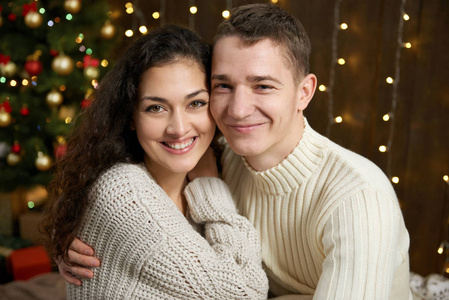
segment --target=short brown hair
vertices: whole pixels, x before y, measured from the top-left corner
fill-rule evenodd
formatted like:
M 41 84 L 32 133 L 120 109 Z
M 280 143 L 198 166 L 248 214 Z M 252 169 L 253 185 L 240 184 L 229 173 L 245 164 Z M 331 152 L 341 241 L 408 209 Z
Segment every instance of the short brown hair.
M 230 18 L 224 21 L 219 26 L 215 38 L 215 42 L 224 37 L 229 36 L 236 36 L 242 39 L 246 45 L 250 46 L 264 39 L 269 39 L 275 43 L 285 48 L 287 62 L 287 66 L 292 66 L 292 73 L 297 80 L 301 78 L 309 73 L 309 59 L 311 48 L 310 41 L 300 21 L 279 7 L 271 4 L 251 4 L 234 8 L 231 12 Z

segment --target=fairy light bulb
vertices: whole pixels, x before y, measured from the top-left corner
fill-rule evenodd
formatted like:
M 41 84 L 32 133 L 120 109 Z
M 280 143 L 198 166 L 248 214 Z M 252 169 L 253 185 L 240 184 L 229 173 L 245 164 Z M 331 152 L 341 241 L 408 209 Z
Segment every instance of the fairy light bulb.
M 131 29 L 129 29 L 125 31 L 125 35 L 128 37 L 132 37 L 134 33 L 133 32 Z
M 153 12 L 152 17 L 155 19 L 159 19 L 160 17 L 160 13 L 158 12 Z
M 399 177 L 395 176 L 393 177 L 391 178 L 393 179 L 391 179 L 393 183 L 398 184 L 399 182 Z
M 339 58 L 338 60 L 338 64 L 343 65 L 345 64 L 345 60 L 343 58 Z
M 320 85 L 319 88 L 320 91 L 323 92 L 327 90 L 325 89 L 327 89 L 325 85 Z
M 271 3 L 275 4 L 278 3 L 278 0 L 271 0 Z
M 340 27 L 342 30 L 346 30 L 348 27 L 349 26 L 345 23 L 341 23 Z
M 390 115 L 389 114 L 385 114 L 382 119 L 386 122 L 389 121 L 390 117 Z
M 341 116 L 337 116 L 335 119 L 335 122 L 338 123 L 342 123 L 343 119 Z
M 228 18 L 230 17 L 230 13 L 229 10 L 224 10 L 222 13 L 223 18 L 227 19 Z
M 404 20 L 407 21 L 410 19 L 409 15 L 408 14 L 404 14 L 403 17 Z
M 388 77 L 387 76 L 386 81 L 388 84 L 392 84 L 393 82 L 393 78 L 392 77 Z
M 443 179 L 445 182 L 449 182 L 449 176 L 448 175 L 444 175 L 443 178 Z
M 13 87 L 15 87 L 17 85 L 17 81 L 15 80 L 11 80 L 10 82 L 10 86 Z
M 127 8 L 126 9 L 126 13 L 128 14 L 132 14 L 134 11 L 133 7 L 129 7 Z
M 379 145 L 379 151 L 382 152 L 386 152 L 387 151 L 387 147 L 385 145 L 381 145 L 380 147 Z
M 143 34 L 146 34 L 148 31 L 147 27 L 143 25 L 139 27 L 139 31 Z
M 196 14 L 197 12 L 198 11 L 196 6 L 191 6 L 190 9 L 190 13 L 192 14 Z
M 442 254 L 444 250 L 443 246 L 441 245 L 440 245 L 437 251 L 439 253 L 437 254 Z
M 413 47 L 412 46 L 410 42 L 408 42 L 404 44 L 404 47 L 409 49 L 409 48 Z

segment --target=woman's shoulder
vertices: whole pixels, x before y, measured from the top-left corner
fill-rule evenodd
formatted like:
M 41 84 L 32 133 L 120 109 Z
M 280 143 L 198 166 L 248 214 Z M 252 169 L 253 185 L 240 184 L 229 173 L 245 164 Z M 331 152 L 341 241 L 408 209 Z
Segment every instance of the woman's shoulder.
M 146 170 L 145 166 L 143 164 L 125 163 L 117 163 L 102 173 L 97 179 L 92 188 L 92 192 L 97 193 L 107 191 L 108 194 L 121 193 L 124 191 L 130 192 L 131 191 L 135 192 L 142 188 L 146 189 L 157 183 L 155 183 Z

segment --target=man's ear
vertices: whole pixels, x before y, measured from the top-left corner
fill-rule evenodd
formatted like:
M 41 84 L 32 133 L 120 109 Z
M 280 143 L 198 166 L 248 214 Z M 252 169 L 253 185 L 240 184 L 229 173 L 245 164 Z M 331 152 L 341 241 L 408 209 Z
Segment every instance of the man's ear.
M 315 75 L 313 74 L 309 74 L 303 78 L 298 87 L 298 97 L 299 99 L 298 104 L 298 108 L 297 106 L 298 111 L 302 111 L 307 107 L 309 103 L 312 99 L 315 92 L 317 83 L 317 79 Z

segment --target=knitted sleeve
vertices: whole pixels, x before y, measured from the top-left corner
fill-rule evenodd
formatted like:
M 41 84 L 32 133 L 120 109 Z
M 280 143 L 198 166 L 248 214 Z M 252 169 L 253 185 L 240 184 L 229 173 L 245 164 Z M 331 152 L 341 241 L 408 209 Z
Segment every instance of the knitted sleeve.
M 216 258 L 220 263 L 228 266 L 233 274 L 228 277 L 221 288 L 232 288 L 245 290 L 244 298 L 255 299 L 266 299 L 268 290 L 268 283 L 266 275 L 262 268 L 260 242 L 259 237 L 255 229 L 247 219 L 237 213 L 230 191 L 224 182 L 217 178 L 197 178 L 186 187 L 185 193 L 193 220 L 197 223 L 204 224 L 205 236 L 211 247 L 216 254 Z
M 83 280 L 83 286 L 67 285 L 67 299 L 236 299 L 266 299 L 268 284 L 262 268 L 257 239 L 250 231 L 254 229 L 231 217 L 231 223 L 222 223 L 220 227 L 230 227 L 214 234 L 220 236 L 212 243 L 195 231 L 173 202 L 148 174 L 146 170 L 137 166 L 119 164 L 103 175 L 90 194 L 92 200 L 83 219 L 83 224 L 79 233 L 80 239 L 94 247 L 96 256 L 101 259 L 101 266 L 94 269 L 94 278 Z M 223 186 L 217 190 L 221 183 L 216 182 L 198 195 L 216 198 L 218 202 L 230 201 L 227 189 Z M 248 241 L 241 241 L 249 236 Z M 230 215 L 233 207 L 229 207 Z
M 330 216 L 325 226 L 323 240 L 325 259 L 323 265 L 323 270 L 313 299 L 390 299 L 393 277 L 399 266 L 405 262 L 407 256 L 406 247 L 400 248 L 408 243 L 399 239 L 404 236 L 400 231 L 402 219 L 398 205 L 392 199 L 373 190 L 365 190 L 352 196 L 348 200 L 341 203 Z M 394 299 L 409 299 L 409 293 L 406 289 L 404 294 Z M 404 279 L 405 284 L 408 285 L 408 280 Z

